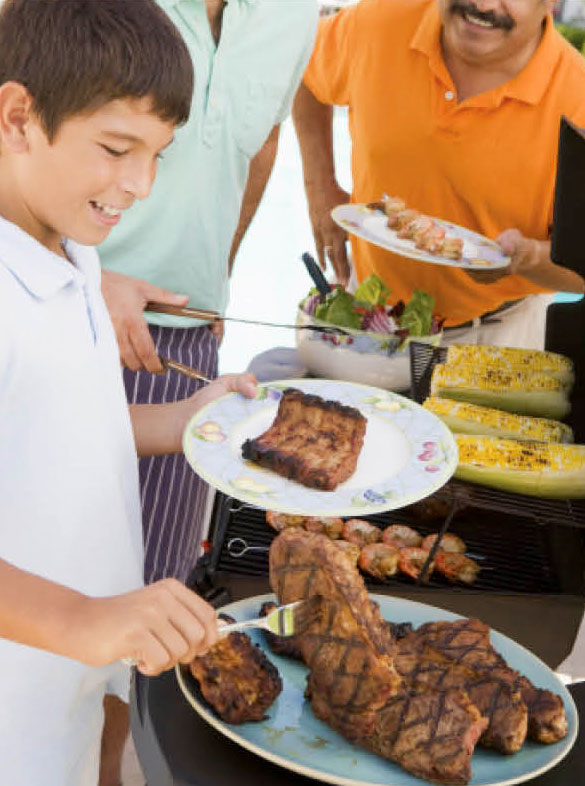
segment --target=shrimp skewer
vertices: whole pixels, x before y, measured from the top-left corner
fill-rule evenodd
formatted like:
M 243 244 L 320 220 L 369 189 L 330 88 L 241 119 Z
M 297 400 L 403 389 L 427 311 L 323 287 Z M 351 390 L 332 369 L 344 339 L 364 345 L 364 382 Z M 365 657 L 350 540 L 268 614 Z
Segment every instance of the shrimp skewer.
M 400 556 L 400 552 L 396 549 L 384 543 L 377 543 L 368 544 L 361 550 L 358 561 L 359 567 L 363 570 L 376 578 L 384 580 L 396 574 L 398 570 L 398 565 Z
M 452 533 L 445 533 L 441 539 L 439 546 L 439 550 L 441 550 L 452 553 L 464 554 L 466 550 L 466 545 L 464 541 L 456 535 Z M 422 542 L 421 547 L 426 551 L 430 551 L 438 537 L 436 533 L 426 536 Z
M 462 554 L 439 550 L 436 556 L 436 569 L 450 581 L 454 583 L 458 581 L 468 584 L 474 583 L 480 570 L 480 566 L 472 559 Z
M 355 544 L 360 548 L 362 548 L 369 544 L 380 541 L 382 537 L 382 533 L 379 528 L 362 519 L 350 519 L 343 524 L 342 536 L 345 540 Z
M 409 548 L 403 548 L 399 553 L 399 567 L 402 572 L 414 579 L 419 579 L 423 567 L 430 553 L 421 548 L 411 547 Z M 433 571 L 435 563 L 432 560 L 426 572 L 427 578 Z
M 405 525 L 390 525 L 383 531 L 382 538 L 383 542 L 398 549 L 409 547 L 417 547 L 421 545 L 422 538 L 419 533 L 415 530 Z

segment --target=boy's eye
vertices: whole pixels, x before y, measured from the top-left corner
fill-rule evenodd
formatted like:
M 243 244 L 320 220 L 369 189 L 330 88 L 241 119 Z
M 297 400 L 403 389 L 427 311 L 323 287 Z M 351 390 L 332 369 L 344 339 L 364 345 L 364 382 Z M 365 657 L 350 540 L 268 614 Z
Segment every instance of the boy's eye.
M 125 154 L 127 152 L 114 149 L 104 144 L 101 144 L 101 147 L 110 155 L 114 157 L 119 157 Z

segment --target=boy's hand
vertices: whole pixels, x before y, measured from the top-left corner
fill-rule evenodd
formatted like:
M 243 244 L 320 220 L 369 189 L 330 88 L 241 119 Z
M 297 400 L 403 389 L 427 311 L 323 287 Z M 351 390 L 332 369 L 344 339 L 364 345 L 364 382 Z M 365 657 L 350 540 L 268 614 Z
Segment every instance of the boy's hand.
M 218 639 L 216 612 L 208 603 L 175 579 L 165 579 L 136 591 L 110 598 L 85 598 L 80 607 L 79 620 L 71 626 L 78 650 L 73 656 L 82 662 L 94 666 L 106 665 L 127 657 L 137 662 L 139 671 L 148 676 L 153 676 L 173 667 L 177 662 L 188 663 L 196 656 L 205 653 Z
M 163 370 L 143 314 L 147 301 L 156 301 L 183 307 L 188 301 L 188 296 L 176 294 L 141 280 L 111 271 L 102 270 L 102 290 L 115 330 L 122 362 L 133 371 L 144 369 L 152 373 L 162 373 Z
M 191 408 L 190 416 L 199 409 L 218 398 L 232 392 L 237 392 L 249 398 L 255 398 L 257 390 L 257 379 L 252 373 L 243 373 L 241 374 L 227 374 L 221 376 L 204 387 L 191 396 L 189 399 L 195 406 Z

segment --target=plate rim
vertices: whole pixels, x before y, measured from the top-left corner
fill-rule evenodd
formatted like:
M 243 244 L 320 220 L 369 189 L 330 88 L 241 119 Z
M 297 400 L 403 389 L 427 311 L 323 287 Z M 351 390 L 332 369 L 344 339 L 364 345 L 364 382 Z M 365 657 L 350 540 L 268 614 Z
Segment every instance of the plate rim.
M 184 428 L 182 442 L 183 453 L 192 469 L 208 484 L 230 497 L 238 499 L 261 509 L 269 509 L 292 515 L 316 515 L 307 509 L 282 504 L 274 500 L 269 500 L 268 507 L 263 506 L 264 500 L 254 499 L 252 494 L 240 491 L 210 472 L 200 465 L 193 456 L 191 450 L 191 434 L 194 424 L 201 419 L 220 402 L 232 397 L 243 395 L 236 392 L 230 392 L 210 402 L 193 414 Z M 424 495 L 403 496 L 397 499 L 392 497 L 388 498 L 382 503 L 368 503 L 361 506 L 353 505 L 328 509 L 316 514 L 331 517 L 341 517 L 377 514 L 401 508 L 428 497 L 444 486 L 454 474 L 458 463 L 457 444 L 453 434 L 439 417 L 434 416 L 442 433 L 442 438 L 451 444 L 452 457 L 450 462 L 446 460 L 443 470 L 439 473 L 428 474 L 434 480 L 426 486 Z M 321 382 L 361 388 L 407 401 L 411 408 L 422 411 L 428 415 L 434 415 L 416 402 L 400 394 L 370 385 L 342 380 L 335 380 L 317 377 L 296 379 L 280 379 L 258 384 L 258 388 L 263 387 L 280 386 L 297 387 L 305 382 Z
M 348 232 L 393 254 L 417 261 L 457 268 L 463 270 L 484 271 L 502 270 L 510 266 L 511 257 L 505 257 L 508 262 L 496 263 L 484 268 L 467 264 L 463 264 L 457 260 L 452 260 L 434 255 L 417 249 L 401 248 L 389 248 L 367 235 L 367 231 L 360 222 L 358 227 L 347 226 L 347 220 L 337 215 L 344 208 L 368 210 L 372 215 L 375 211 L 368 207 L 368 203 L 358 203 L 350 202 L 333 207 L 330 212 L 332 218 L 344 231 Z M 447 221 L 452 225 L 482 237 L 486 237 L 453 222 Z M 446 220 L 437 218 L 436 220 Z
M 183 677 L 182 669 L 188 667 L 177 664 L 174 669 L 176 678 L 184 697 L 196 712 L 217 731 L 240 746 L 272 763 L 296 773 L 337 786 L 382 786 L 379 782 L 351 779 L 314 769 L 272 752 L 244 738 L 232 729 L 230 725 L 220 719 L 198 701 L 192 694 Z M 572 696 L 555 672 L 536 655 L 513 639 L 490 626 L 490 630 L 514 644 L 552 674 L 562 690 L 562 699 L 568 701 L 575 718 L 575 723 L 572 735 L 568 739 L 568 745 L 552 759 L 538 769 L 525 776 L 519 776 L 503 781 L 495 781 L 481 784 L 481 786 L 512 786 L 529 781 L 549 771 L 562 761 L 572 749 L 576 741 L 579 729 L 579 717 L 576 705 Z M 265 593 L 233 601 L 217 609 L 217 613 L 229 613 L 235 606 L 252 602 L 260 604 L 266 601 L 276 601 L 275 593 Z M 465 619 L 465 616 L 440 607 L 404 598 L 397 598 L 402 602 L 424 608 L 442 612 L 458 619 Z M 386 600 L 395 596 L 368 592 L 369 597 L 375 601 Z M 388 760 L 388 763 L 402 769 L 397 763 Z M 419 778 L 421 784 L 429 782 Z M 389 780 L 386 786 L 392 786 Z M 356 746 L 359 752 L 361 746 Z

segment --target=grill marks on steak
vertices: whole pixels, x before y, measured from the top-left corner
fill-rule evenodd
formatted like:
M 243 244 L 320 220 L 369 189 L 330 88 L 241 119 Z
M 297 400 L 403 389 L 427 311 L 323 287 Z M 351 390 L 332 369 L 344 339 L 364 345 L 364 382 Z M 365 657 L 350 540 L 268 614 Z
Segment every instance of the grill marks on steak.
M 332 490 L 354 473 L 363 443 L 367 420 L 357 409 L 288 387 L 282 395 L 275 420 L 268 430 L 255 439 L 247 439 L 242 446 L 242 456 L 285 477 L 309 487 L 324 490 Z
M 482 677 L 495 679 L 507 685 L 512 693 L 521 697 L 528 710 L 528 737 L 534 741 L 546 744 L 556 742 L 567 735 L 568 725 L 562 700 L 559 696 L 550 691 L 537 688 L 526 677 L 509 667 L 503 657 L 495 651 L 490 642 L 488 626 L 475 618 L 453 622 L 428 623 L 420 627 L 417 632 L 420 642 L 436 650 L 455 663 L 471 668 Z
M 307 693 L 316 716 L 326 722 L 348 739 L 389 758 L 420 777 L 445 783 L 464 784 L 469 780 L 473 747 L 488 723 L 462 690 L 418 691 L 406 685 L 392 666 L 396 645 L 375 604 L 371 603 L 360 574 L 326 537 L 295 530 L 285 530 L 273 542 L 270 553 L 270 579 L 272 587 L 283 604 L 320 594 L 323 600 L 320 617 L 298 640 L 303 657 L 310 670 L 307 682 Z
M 397 671 L 409 685 L 420 690 L 428 689 L 443 690 L 461 689 L 465 691 L 471 701 L 488 721 L 488 726 L 481 737 L 480 744 L 506 754 L 514 753 L 521 749 L 526 737 L 528 717 L 527 707 L 518 693 L 502 680 L 482 675 L 473 669 L 456 663 L 442 655 L 439 651 L 425 645 L 414 632 L 400 640 L 394 661 Z
M 233 632 L 218 641 L 205 655 L 195 658 L 190 665 L 191 674 L 198 681 L 202 695 L 213 708 L 221 719 L 231 724 L 263 720 L 266 711 L 282 690 L 282 682 L 277 669 L 258 647 L 254 647 L 248 635 L 237 632 Z

